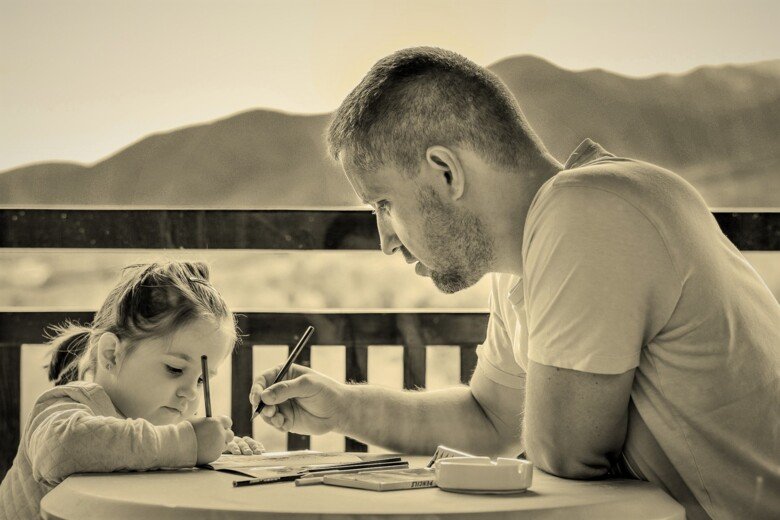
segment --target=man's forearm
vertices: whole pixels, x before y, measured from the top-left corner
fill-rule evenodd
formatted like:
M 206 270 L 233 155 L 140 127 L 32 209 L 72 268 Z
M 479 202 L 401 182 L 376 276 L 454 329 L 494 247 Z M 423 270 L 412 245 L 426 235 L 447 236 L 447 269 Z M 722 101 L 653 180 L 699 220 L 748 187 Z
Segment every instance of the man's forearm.
M 485 455 L 504 454 L 509 447 L 506 439 L 502 439 L 498 432 L 473 396 L 469 388 L 464 386 L 434 391 L 399 391 L 367 385 L 349 385 L 350 405 L 339 432 L 369 444 L 378 445 L 394 451 L 413 454 L 432 454 L 439 444 L 476 454 Z

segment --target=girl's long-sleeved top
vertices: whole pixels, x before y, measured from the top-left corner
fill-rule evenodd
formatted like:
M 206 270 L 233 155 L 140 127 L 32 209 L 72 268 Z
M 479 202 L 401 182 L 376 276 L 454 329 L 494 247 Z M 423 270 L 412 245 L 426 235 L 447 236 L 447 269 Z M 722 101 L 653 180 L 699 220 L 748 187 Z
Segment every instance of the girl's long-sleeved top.
M 127 419 L 119 413 L 102 387 L 94 383 L 74 382 L 47 390 L 38 398 L 27 421 L 13 465 L 0 485 L 0 520 L 38 518 L 41 499 L 69 475 L 81 472 L 107 472 L 123 470 L 144 470 L 160 468 L 193 467 L 197 462 L 197 440 L 192 425 L 187 420 L 173 425 L 156 426 L 143 419 Z

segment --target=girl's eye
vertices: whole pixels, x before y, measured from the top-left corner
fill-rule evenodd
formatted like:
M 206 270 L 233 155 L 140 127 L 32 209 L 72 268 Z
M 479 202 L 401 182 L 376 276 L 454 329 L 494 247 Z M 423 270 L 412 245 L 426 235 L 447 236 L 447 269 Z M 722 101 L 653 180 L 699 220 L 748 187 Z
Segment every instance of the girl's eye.
M 168 372 L 172 374 L 179 375 L 183 374 L 183 370 L 169 365 L 165 365 Z

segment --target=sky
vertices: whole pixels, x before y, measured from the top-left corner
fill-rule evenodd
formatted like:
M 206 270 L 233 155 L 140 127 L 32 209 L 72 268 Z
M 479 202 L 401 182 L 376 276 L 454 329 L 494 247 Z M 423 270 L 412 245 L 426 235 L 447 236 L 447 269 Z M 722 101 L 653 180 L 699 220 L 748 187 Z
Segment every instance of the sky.
M 383 0 L 257 0 L 253 1 L 153 0 L 0 0 L 0 171 L 35 162 L 57 160 L 91 164 L 150 134 L 221 118 L 258 107 L 297 113 L 332 112 L 376 60 L 402 47 L 433 45 L 451 49 L 484 66 L 513 55 L 534 54 L 570 70 L 601 68 L 629 76 L 681 73 L 701 65 L 752 62 L 780 58 L 780 41 L 775 24 L 780 18 L 779 0 Z

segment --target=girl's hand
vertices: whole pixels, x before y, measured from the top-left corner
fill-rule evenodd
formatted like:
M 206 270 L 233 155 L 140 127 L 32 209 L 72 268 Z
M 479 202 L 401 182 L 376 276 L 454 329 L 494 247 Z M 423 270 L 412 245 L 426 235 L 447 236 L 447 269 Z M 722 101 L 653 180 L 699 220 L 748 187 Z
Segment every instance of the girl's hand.
M 233 440 L 228 443 L 224 453 L 230 453 L 236 455 L 247 455 L 260 454 L 266 451 L 262 443 L 259 442 L 249 436 L 243 437 L 234 437 Z
M 230 428 L 232 425 L 232 420 L 226 416 L 216 416 L 212 418 L 193 418 L 188 420 L 193 426 L 197 442 L 197 465 L 206 464 L 218 459 L 228 443 L 234 439 L 234 433 Z

